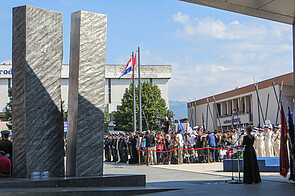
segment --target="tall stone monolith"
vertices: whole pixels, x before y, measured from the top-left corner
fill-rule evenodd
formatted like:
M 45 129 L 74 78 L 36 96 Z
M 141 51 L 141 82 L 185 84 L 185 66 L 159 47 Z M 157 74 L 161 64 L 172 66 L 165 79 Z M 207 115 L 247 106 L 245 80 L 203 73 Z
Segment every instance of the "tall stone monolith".
M 69 90 L 68 125 L 67 176 L 95 176 L 103 174 L 103 133 L 105 94 L 105 74 L 106 52 L 107 15 L 94 13 L 83 11 L 79 11 L 72 14 L 71 21 L 71 34 L 70 57 Z
M 42 9 L 28 6 L 21 6 L 13 9 L 13 48 L 12 71 L 13 75 L 12 96 L 12 118 L 13 140 L 13 175 L 16 177 L 29 177 L 32 172 L 39 172 L 48 171 L 51 176 L 64 176 L 64 161 L 63 120 L 61 112 L 61 71 L 63 51 L 63 41 L 62 34 L 63 32 L 62 13 Z

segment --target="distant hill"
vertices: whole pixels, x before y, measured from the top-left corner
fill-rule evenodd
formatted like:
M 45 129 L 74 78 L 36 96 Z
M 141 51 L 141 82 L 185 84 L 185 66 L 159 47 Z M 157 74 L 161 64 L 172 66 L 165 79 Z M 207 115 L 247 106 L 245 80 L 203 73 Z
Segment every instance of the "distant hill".
M 177 101 L 169 100 L 169 110 L 173 111 L 174 115 L 175 114 L 174 118 L 177 119 L 180 117 L 181 118 L 186 118 L 188 117 L 187 108 L 187 102 L 185 101 Z

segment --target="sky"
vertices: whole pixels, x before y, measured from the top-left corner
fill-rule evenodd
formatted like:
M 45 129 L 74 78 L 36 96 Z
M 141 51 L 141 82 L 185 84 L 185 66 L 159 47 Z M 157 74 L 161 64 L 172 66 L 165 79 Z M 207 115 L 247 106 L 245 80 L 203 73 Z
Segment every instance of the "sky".
M 292 72 L 292 28 L 288 25 L 266 20 L 206 7 L 175 0 L 70 0 L 52 0 L 48 1 L 42 0 L 1 0 L 0 15 L 0 44 L 0 63 L 11 62 L 12 56 L 12 8 L 23 5 L 28 5 L 61 12 L 63 13 L 63 21 L 64 51 L 63 64 L 69 64 L 70 30 L 70 16 L 74 11 L 82 10 L 105 14 L 108 18 L 106 64 L 126 64 L 132 51 L 136 50 L 138 46 L 141 47 L 141 64 L 162 65 L 172 65 L 172 77 L 169 81 L 169 100 L 188 102 L 230 90 L 253 83 L 253 77 L 258 81 Z

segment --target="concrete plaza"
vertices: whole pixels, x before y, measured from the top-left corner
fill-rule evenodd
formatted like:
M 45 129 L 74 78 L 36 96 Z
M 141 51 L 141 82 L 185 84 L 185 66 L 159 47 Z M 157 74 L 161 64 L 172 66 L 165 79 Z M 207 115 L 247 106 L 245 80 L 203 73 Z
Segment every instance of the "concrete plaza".
M 113 163 L 104 163 L 104 174 L 146 174 L 147 183 L 147 187 L 175 188 L 179 188 L 179 190 L 166 192 L 154 193 L 151 195 L 196 195 L 200 194 L 208 196 L 211 195 L 275 195 L 290 195 L 295 193 L 295 188 L 294 183 L 280 176 L 279 173 L 261 172 L 262 182 L 258 184 L 231 184 L 227 182 L 231 180 L 232 172 L 222 172 L 223 167 L 222 162 L 220 163 L 200 164 L 167 165 L 152 166 L 123 164 Z M 238 173 L 234 172 L 235 180 L 238 180 Z M 242 172 L 241 174 L 241 181 L 242 179 Z

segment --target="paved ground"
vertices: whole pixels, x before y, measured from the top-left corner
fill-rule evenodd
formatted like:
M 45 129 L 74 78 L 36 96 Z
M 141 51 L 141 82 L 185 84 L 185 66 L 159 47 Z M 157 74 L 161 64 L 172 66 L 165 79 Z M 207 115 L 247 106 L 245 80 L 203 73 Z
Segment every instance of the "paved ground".
M 109 163 L 104 163 L 104 174 L 146 174 L 147 178 L 147 187 L 164 187 L 181 188 L 180 190 L 153 194 L 154 195 L 182 195 L 180 194 L 190 195 L 203 194 L 207 196 L 214 195 L 281 195 L 294 195 L 295 191 L 294 183 L 287 180 L 282 177 L 277 173 L 261 172 L 262 182 L 263 183 L 247 185 L 249 184 L 231 184 L 227 182 L 231 180 L 232 172 L 222 172 L 223 167 L 222 163 L 200 164 L 167 165 L 151 166 L 143 166 L 123 164 Z M 238 179 L 238 173 L 234 173 L 235 179 Z M 241 178 L 242 180 L 242 173 Z

